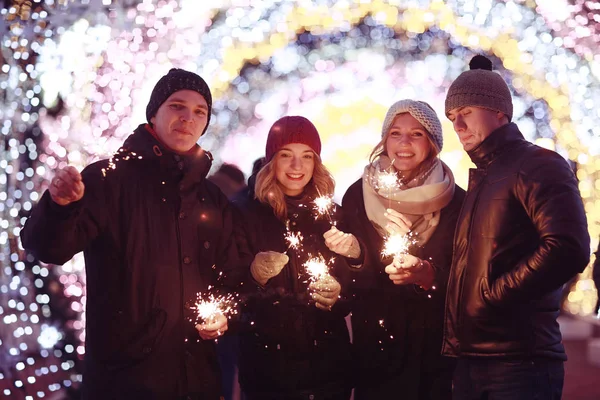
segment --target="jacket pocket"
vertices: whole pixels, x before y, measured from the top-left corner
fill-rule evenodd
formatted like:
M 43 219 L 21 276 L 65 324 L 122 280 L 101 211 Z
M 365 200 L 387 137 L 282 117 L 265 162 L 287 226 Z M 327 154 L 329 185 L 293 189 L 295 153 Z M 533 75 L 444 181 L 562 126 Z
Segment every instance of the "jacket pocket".
M 121 312 L 117 313 L 106 331 L 112 337 L 100 338 L 102 340 L 106 340 L 106 345 L 99 347 L 104 347 L 104 351 L 100 352 L 100 361 L 105 364 L 106 368 L 110 371 L 119 370 L 133 366 L 141 362 L 152 354 L 157 344 L 166 324 L 167 314 L 163 309 L 155 308 L 145 320 L 139 323 L 132 323 L 129 317 Z

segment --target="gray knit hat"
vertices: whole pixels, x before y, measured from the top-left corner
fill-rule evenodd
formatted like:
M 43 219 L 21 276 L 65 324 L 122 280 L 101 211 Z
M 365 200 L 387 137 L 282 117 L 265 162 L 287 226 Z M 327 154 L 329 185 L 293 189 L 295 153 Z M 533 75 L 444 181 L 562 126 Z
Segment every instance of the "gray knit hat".
M 451 85 L 448 91 L 445 102 L 445 114 L 456 108 L 470 106 L 479 107 L 502 112 L 511 120 L 513 113 L 513 107 L 511 93 L 505 81 L 499 74 L 492 71 L 492 62 L 487 58 L 481 55 L 476 55 L 471 60 L 469 64 L 471 70 L 461 73 Z
M 151 120 L 156 114 L 161 105 L 174 93 L 181 90 L 190 90 L 198 92 L 206 100 L 208 108 L 208 119 L 205 132 L 209 124 L 212 106 L 212 98 L 210 90 L 206 82 L 198 74 L 181 69 L 173 68 L 158 81 L 153 90 L 148 104 L 146 110 L 147 121 L 151 124 Z
M 442 129 L 440 121 L 432 107 L 426 102 L 407 99 L 405 100 L 401 100 L 393 104 L 389 109 L 384 120 L 382 128 L 382 138 L 386 135 L 397 115 L 404 113 L 408 113 L 420 123 L 426 130 L 430 138 L 437 148 L 438 153 L 442 150 L 443 144 L 443 138 Z

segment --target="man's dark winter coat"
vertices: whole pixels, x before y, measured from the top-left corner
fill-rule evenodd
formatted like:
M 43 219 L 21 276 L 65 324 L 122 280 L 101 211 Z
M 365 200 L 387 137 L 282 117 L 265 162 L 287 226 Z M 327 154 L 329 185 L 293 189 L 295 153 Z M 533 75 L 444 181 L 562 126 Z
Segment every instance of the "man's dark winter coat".
M 559 154 L 527 142 L 513 122 L 494 130 L 478 147 L 468 153 L 477 168 L 470 170 L 468 191 L 460 216 L 454 243 L 454 256 L 448 287 L 445 330 L 443 350 L 444 354 L 465 357 L 497 357 L 520 360 L 533 358 L 566 359 L 557 318 L 560 308 L 561 286 L 586 267 L 590 254 L 590 243 L 586 218 L 575 175 L 567 163 Z
M 216 285 L 219 272 L 225 272 L 222 281 L 235 279 L 228 270 L 237 254 L 232 237 L 232 218 L 227 199 L 216 186 L 204 179 L 211 165 L 211 156 L 196 146 L 194 155 L 182 156 L 171 153 L 155 140 L 142 124 L 111 159 L 93 163 L 82 171 L 85 193 L 81 200 L 64 207 L 53 203 L 47 191 L 34 209 L 22 232 L 23 246 L 44 262 L 61 265 L 83 250 L 85 258 L 87 288 L 84 399 L 170 399 L 189 394 L 193 398 L 218 399 L 220 394 L 218 365 L 213 341 L 203 341 L 188 318 L 192 315 L 189 309 L 197 293 L 206 291 L 210 285 Z

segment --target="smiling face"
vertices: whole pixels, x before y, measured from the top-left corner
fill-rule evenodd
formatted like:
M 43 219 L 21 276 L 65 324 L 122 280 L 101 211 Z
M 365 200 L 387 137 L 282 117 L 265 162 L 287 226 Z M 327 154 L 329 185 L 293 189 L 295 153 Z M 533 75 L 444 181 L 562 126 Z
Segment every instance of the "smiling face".
M 276 179 L 284 194 L 288 196 L 297 196 L 301 194 L 306 186 L 312 178 L 315 164 L 315 153 L 307 144 L 292 143 L 284 146 L 278 151 L 274 157 L 274 170 Z
M 403 113 L 396 116 L 386 135 L 385 146 L 385 151 L 396 169 L 407 175 L 419 167 L 421 163 L 427 159 L 433 150 L 433 146 L 423 125 L 408 113 Z
M 470 151 L 478 146 L 495 130 L 508 122 L 508 118 L 501 112 L 473 106 L 454 108 L 448 112 L 447 116 L 452 123 L 454 128 L 465 151 Z
M 155 116 L 150 119 L 157 135 L 166 146 L 177 153 L 184 153 L 188 151 L 195 145 L 202 134 L 208 122 L 208 106 L 206 101 L 202 95 L 195 91 L 189 90 L 181 90 L 172 94 L 159 108 Z

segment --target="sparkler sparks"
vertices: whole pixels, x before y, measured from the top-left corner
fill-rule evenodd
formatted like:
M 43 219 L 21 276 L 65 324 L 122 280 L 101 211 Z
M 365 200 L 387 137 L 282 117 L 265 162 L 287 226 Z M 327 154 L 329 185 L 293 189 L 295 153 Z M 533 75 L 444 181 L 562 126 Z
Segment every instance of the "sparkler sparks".
M 293 232 L 288 230 L 285 236 L 285 240 L 286 240 L 288 244 L 288 248 L 299 249 L 301 245 L 303 238 L 301 232 Z
M 330 210 L 333 204 L 333 199 L 329 196 L 320 196 L 316 198 L 315 198 L 314 202 L 317 213 L 321 215 L 324 214 L 329 213 Z
M 394 234 L 387 237 L 384 243 L 384 247 L 382 251 L 382 256 L 392 256 L 397 257 L 408 252 L 409 247 L 415 243 L 416 241 L 412 236 L 411 232 L 403 235 L 399 234 Z
M 392 190 L 398 186 L 398 178 L 395 172 L 384 171 L 380 173 L 377 179 L 377 183 L 376 183 L 378 188 L 384 190 Z
M 194 311 L 194 317 L 193 322 L 197 324 L 198 323 L 212 322 L 218 314 L 222 314 L 228 318 L 238 313 L 236 297 L 234 294 L 217 295 L 211 294 L 198 293 L 194 305 L 189 308 Z
M 337 224 L 333 220 L 331 214 L 332 209 L 336 206 L 331 195 L 322 195 L 316 198 L 313 202 L 314 206 L 314 210 L 317 212 L 316 218 L 322 215 L 325 215 L 331 224 L 331 225 L 335 226 Z
M 306 269 L 306 270 L 309 275 L 309 279 L 313 282 L 315 282 L 324 277 L 329 275 L 329 267 L 326 262 L 322 255 L 321 256 L 308 259 L 303 265 Z

